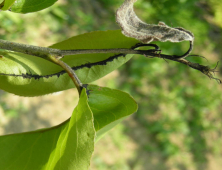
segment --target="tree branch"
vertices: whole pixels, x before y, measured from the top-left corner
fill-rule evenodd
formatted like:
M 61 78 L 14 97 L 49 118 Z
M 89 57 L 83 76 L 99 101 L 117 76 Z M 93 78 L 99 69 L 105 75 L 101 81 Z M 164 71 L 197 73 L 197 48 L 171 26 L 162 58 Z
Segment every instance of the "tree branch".
M 68 55 L 84 54 L 97 53 L 110 53 L 131 54 L 140 54 L 145 56 L 148 57 L 148 56 L 155 57 L 172 60 L 186 65 L 192 68 L 200 71 L 204 74 L 208 76 L 208 77 L 217 80 L 221 84 L 221 80 L 214 78 L 212 73 L 216 72 L 215 69 L 216 68 L 212 69 L 207 66 L 204 66 L 197 63 L 193 63 L 185 59 L 191 51 L 193 47 L 193 44 L 191 40 L 190 43 L 190 47 L 186 53 L 180 56 L 174 55 L 169 55 L 161 54 L 161 51 L 157 45 L 153 44 L 143 44 L 141 43 L 137 44 L 130 49 L 119 48 L 111 49 L 87 49 L 63 50 L 44 47 L 40 47 L 36 46 L 17 43 L 12 42 L 4 40 L 0 40 L 0 49 L 3 49 L 18 52 L 35 56 L 48 60 L 56 64 L 61 66 L 69 75 L 73 81 L 77 88 L 80 93 L 82 86 L 82 84 L 73 70 L 65 63 L 60 60 L 63 56 Z M 154 47 L 154 49 L 144 50 L 135 50 L 136 48 L 143 47 L 143 46 L 147 46 Z
M 0 49 L 3 49 L 18 52 L 35 56 L 43 58 L 48 60 L 48 55 L 53 55 L 59 57 L 57 58 L 62 58 L 63 56 L 70 55 L 84 54 L 101 53 L 115 53 L 134 54 L 142 54 L 144 53 L 143 50 L 138 50 L 121 48 L 107 49 L 81 49 L 67 50 L 63 50 L 51 48 L 35 46 L 31 45 L 24 44 L 12 42 L 0 39 Z M 150 46 L 155 47 L 156 50 L 159 47 L 155 45 L 151 45 L 147 44 L 147 46 Z
M 143 54 L 150 50 L 144 50 L 124 49 L 119 48 L 113 49 L 89 49 L 69 50 L 64 50 L 49 48 L 45 47 L 41 47 L 30 45 L 12 42 L 0 39 L 0 49 L 8 50 L 18 52 L 25 54 L 27 54 L 45 59 L 58 65 L 62 67 L 68 74 L 74 83 L 80 95 L 83 86 L 77 75 L 75 73 L 73 69 L 65 63 L 64 62 L 60 60 L 63 56 L 68 55 L 84 54 L 99 53 L 114 53 L 135 54 Z M 151 50 L 152 52 L 159 51 L 159 47 L 156 45 L 152 44 L 148 44 L 145 46 L 151 46 L 156 48 L 153 50 Z

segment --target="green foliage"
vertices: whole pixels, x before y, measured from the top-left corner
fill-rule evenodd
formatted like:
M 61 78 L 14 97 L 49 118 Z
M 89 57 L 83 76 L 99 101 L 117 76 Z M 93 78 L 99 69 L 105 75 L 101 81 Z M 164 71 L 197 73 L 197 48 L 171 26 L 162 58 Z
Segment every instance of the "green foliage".
M 30 0 L 32 1 L 28 0 L 19 0 L 21 1 L 17 1 L 11 6 L 11 10 L 12 12 L 21 13 L 26 13 L 35 12 L 49 7 L 54 4 L 57 0 Z
M 0 101 L 0 109 L 1 107 L 4 111 L 6 116 L 9 117 L 14 118 L 20 116 L 21 113 L 27 109 L 24 107 L 22 103 L 19 103 L 17 107 L 13 108 L 10 108 L 7 103 L 3 102 Z M 1 120 L 0 122 L 1 124 Z
M 43 169 L 62 169 L 60 168 L 69 169 L 88 169 L 91 156 L 94 146 L 94 142 L 95 132 L 93 126 L 92 117 L 92 113 L 87 103 L 87 97 L 86 92 L 87 91 L 83 90 L 80 98 L 78 106 L 74 110 L 71 119 L 55 127 L 40 130 L 32 132 L 17 134 L 2 136 L 0 138 L 0 146 L 1 160 L 0 158 L 1 169 Z
M 62 68 L 48 61 L 43 59 L 28 55 L 19 53 L 0 51 L 1 58 L 0 59 L 1 68 L 0 69 L 0 81 L 5 83 L 0 83 L 0 88 L 4 90 L 17 95 L 26 96 L 37 96 L 54 92 L 65 90 L 74 87 L 73 83 L 69 77 L 68 74 L 64 73 L 61 74 Z M 116 54 L 107 54 L 85 54 L 69 56 L 65 56 L 62 60 L 66 62 L 69 66 L 73 67 L 80 80 L 84 83 L 89 83 L 98 79 L 104 76 L 117 68 L 129 60 L 133 56 L 131 55 L 123 56 L 101 64 L 97 64 L 91 67 L 85 65 L 91 63 L 96 63 L 105 60 L 110 57 Z M 51 48 L 66 49 L 97 49 L 122 48 L 130 48 L 139 41 L 126 37 L 121 34 L 120 30 L 115 30 L 113 31 L 101 31 L 83 34 L 84 35 L 79 35 L 69 39 L 53 45 Z M 11 69 L 12 66 L 15 69 Z
M 139 104 L 139 109 L 135 117 L 139 124 L 142 124 L 147 131 L 147 136 L 152 142 L 152 148 L 148 147 L 150 152 L 155 153 L 160 152 L 163 157 L 169 160 L 177 156 L 181 156 L 184 152 L 189 153 L 193 158 L 193 162 L 197 167 L 208 161 L 207 155 L 211 154 L 215 156 L 215 150 L 222 152 L 218 147 L 222 141 L 218 136 L 218 142 L 212 141 L 210 136 L 213 135 L 219 136 L 221 132 L 221 118 L 220 114 L 221 106 L 221 90 L 217 83 L 203 76 L 198 72 L 181 65 L 174 63 L 152 59 L 148 60 L 139 56 L 134 62 L 130 61 L 119 70 L 123 73 L 118 79 L 120 80 L 127 76 L 131 78 L 120 84 L 120 88 L 131 93 Z M 214 49 L 217 43 L 221 42 L 221 37 L 218 42 L 209 36 L 209 32 L 213 32 L 211 24 L 201 17 L 207 14 L 205 8 L 200 8 L 197 4 L 202 2 L 197 0 L 189 1 L 164 1 L 139 1 L 135 4 L 138 15 L 143 17 L 144 20 L 150 23 L 156 23 L 159 21 L 163 21 L 168 24 L 172 23 L 173 27 L 181 26 L 193 32 L 195 36 L 195 44 L 193 54 L 201 54 L 209 60 L 208 63 L 213 69 L 215 65 L 209 61 L 213 58 L 213 54 L 218 50 Z M 174 44 L 170 43 L 154 43 L 159 45 L 165 54 L 182 54 L 189 46 L 185 43 Z M 200 58 L 188 57 L 190 61 L 202 62 L 207 63 Z M 217 35 L 217 40 L 222 34 L 221 27 L 215 30 L 220 31 Z M 181 165 L 187 167 L 191 166 L 181 160 Z M 218 7 L 222 2 L 214 1 Z M 146 13 L 143 11 L 149 11 L 149 15 Z
M 0 0 L 0 4 L 1 10 L 8 10 L 9 9 L 11 5 L 14 5 L 12 4 L 16 1 L 14 0 L 2 0 L 1 2 Z M 4 2 L 3 3 L 3 1 L 4 1 Z M 1 5 L 1 3 L 2 3 L 2 4 Z
M 180 168 L 190 169 L 192 162 L 196 169 L 205 169 L 198 166 L 208 162 L 207 155 L 213 156 L 217 155 L 221 156 L 221 117 L 220 113 L 221 107 L 221 90 L 216 83 L 201 75 L 196 71 L 192 71 L 188 68 L 172 62 L 167 63 L 163 60 L 153 59 L 148 59 L 143 57 L 139 57 L 127 63 L 119 70 L 121 74 L 115 84 L 119 84 L 118 88 L 125 90 L 132 94 L 139 103 L 140 108 L 135 116 L 135 120 L 148 132 L 140 139 L 148 138 L 151 142 L 141 146 L 140 150 L 146 149 L 147 153 L 158 153 L 165 158 L 170 159 L 174 157 L 183 155 L 185 153 L 189 154 L 191 161 L 187 163 L 184 158 L 182 161 L 174 160 L 175 168 Z M 204 56 L 215 63 L 217 59 L 216 55 L 220 53 L 214 47 L 220 46 L 221 38 L 221 7 L 222 2 L 213 0 L 208 1 L 192 0 L 189 1 L 185 0 L 176 1 L 164 0 L 157 1 L 153 0 L 139 0 L 135 5 L 136 13 L 142 17 L 144 21 L 155 24 L 159 21 L 163 21 L 167 24 L 176 27 L 181 26 L 193 32 L 195 36 L 194 54 L 199 54 Z M 2 30 L 7 31 L 0 35 L 9 39 L 18 38 L 22 39 L 24 35 L 29 35 L 28 32 L 35 32 L 43 24 L 48 25 L 50 31 L 49 35 L 61 33 L 61 37 L 55 37 L 59 39 L 95 29 L 104 30 L 114 23 L 114 17 L 107 19 L 107 16 L 114 15 L 111 11 L 120 4 L 120 1 L 108 1 L 103 0 L 97 2 L 104 5 L 105 10 L 111 12 L 107 15 L 94 14 L 93 10 L 84 10 L 79 1 L 68 1 L 69 5 L 61 5 L 56 8 L 52 7 L 51 11 L 43 10 L 42 14 L 38 13 L 33 28 L 29 29 L 31 25 L 29 18 L 15 17 L 11 14 L 6 14 L 0 15 L 1 25 Z M 182 54 L 189 46 L 185 43 L 175 44 L 169 43 L 157 43 L 166 54 Z M 195 60 L 199 62 L 202 59 L 190 58 L 191 62 Z M 23 39 L 28 39 L 33 36 L 31 34 Z M 99 20 L 105 16 L 105 22 Z M 21 35 L 14 34 L 17 30 Z M 109 166 L 110 170 L 116 168 Z M 27 68 L 24 73 L 29 73 Z M 111 25 L 107 24 L 109 19 Z M 213 35 L 217 38 L 215 42 Z M 206 63 L 211 66 L 213 63 Z M 140 155 L 140 152 L 134 154 Z M 76 12 L 75 16 L 72 11 Z M 47 40 L 50 38 L 43 37 Z M 40 20 L 44 21 L 42 24 Z M 67 28 L 70 28 L 70 32 Z
M 119 90 L 109 89 L 111 88 L 100 87 L 91 85 L 86 89 L 90 92 L 89 99 L 89 104 L 94 116 L 95 128 L 97 132 L 96 138 L 97 142 L 104 134 L 123 120 L 128 116 L 137 111 L 137 105 L 133 98 L 128 94 Z
M 222 141 L 217 137 L 217 141 L 212 141 L 210 136 L 218 136 L 221 133 L 221 119 L 220 112 L 221 108 L 220 104 L 222 99 L 220 87 L 214 81 L 210 81 L 207 77 L 201 76 L 199 72 L 190 69 L 185 66 L 163 60 L 153 59 L 148 60 L 139 56 L 136 60 L 130 61 L 124 65 L 120 69 L 121 74 L 118 78 L 119 88 L 129 92 L 134 96 L 139 105 L 139 109 L 135 117 L 138 123 L 142 125 L 147 132 L 146 137 L 151 141 L 150 145 L 141 147 L 148 148 L 149 152 L 154 154 L 159 153 L 168 160 L 174 160 L 175 165 L 180 164 L 187 168 L 192 165 L 182 160 L 180 162 L 174 157 L 179 157 L 186 152 L 193 158 L 192 163 L 198 168 L 203 162 L 208 163 L 207 155 L 211 154 L 216 157 L 215 153 L 221 152 L 219 146 Z M 138 1 L 136 4 L 136 13 L 149 23 L 158 23 L 159 20 L 175 27 L 181 26 L 194 32 L 195 38 L 194 54 L 201 54 L 209 60 L 208 66 L 214 67 L 209 59 L 219 60 L 213 55 L 220 54 L 215 48 L 221 41 L 221 28 L 214 28 L 217 32 L 215 39 L 208 34 L 213 32 L 211 24 L 201 17 L 206 16 L 206 10 L 199 7 L 200 1 L 161 1 Z M 185 43 L 174 44 L 170 43 L 154 43 L 160 46 L 164 53 L 169 54 L 182 54 L 189 46 Z M 188 60 L 207 63 L 199 58 L 191 57 Z M 150 11 L 148 14 L 143 11 Z M 130 77 L 128 80 L 124 77 Z M 138 156 L 142 153 L 139 151 Z
M 221 12 L 222 7 L 222 3 L 218 0 L 209 0 L 209 4 L 212 8 L 210 12 L 212 12 L 214 16 L 215 19 L 214 20 L 215 23 L 222 28 L 222 24 L 221 20 L 222 10 Z
M 109 130 L 126 117 L 137 111 L 137 105 L 130 95 L 120 91 L 107 88 L 100 87 L 93 85 L 88 85 L 86 90 L 85 88 L 82 90 L 79 102 L 70 119 L 57 126 L 45 129 L 24 133 L 8 135 L 0 137 L 0 158 L 1 169 L 34 169 L 38 170 L 40 169 L 44 170 L 45 169 L 49 170 L 54 169 L 75 169 L 77 170 L 88 169 L 94 146 L 95 132 L 96 130 L 96 138 L 97 142 L 101 138 L 103 134 Z M 86 91 L 90 95 L 86 95 Z

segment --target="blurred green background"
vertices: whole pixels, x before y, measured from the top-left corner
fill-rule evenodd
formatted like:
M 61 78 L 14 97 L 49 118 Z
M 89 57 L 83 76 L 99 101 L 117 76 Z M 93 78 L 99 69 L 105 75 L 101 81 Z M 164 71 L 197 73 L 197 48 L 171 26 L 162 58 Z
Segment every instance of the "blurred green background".
M 117 71 L 107 76 L 103 80 L 95 82 L 102 85 L 123 90 L 131 94 L 139 105 L 139 111 L 116 127 L 97 143 L 92 161 L 91 169 L 96 170 L 184 170 L 219 170 L 222 166 L 222 108 L 221 85 L 205 76 L 201 73 L 178 63 L 161 59 L 149 59 L 142 56 L 136 56 Z M 120 29 L 115 22 L 115 11 L 125 0 L 60 0 L 55 5 L 40 12 L 22 15 L 8 12 L 0 12 L 0 38 L 17 42 L 27 43 L 40 46 L 47 46 L 73 36 L 83 33 L 98 30 Z M 222 61 L 222 1 L 218 0 L 139 0 L 135 5 L 135 11 L 142 20 L 148 23 L 157 24 L 160 20 L 173 27 L 182 27 L 194 33 L 195 39 L 193 54 L 198 54 L 206 57 L 208 61 L 195 57 L 189 57 L 190 61 L 197 62 L 215 68 L 217 61 Z M 0 134 L 13 133 L 13 132 L 33 130 L 40 127 L 47 127 L 60 122 L 60 118 L 55 115 L 42 119 L 37 110 L 45 103 L 51 103 L 50 95 L 38 99 L 30 98 L 22 99 L 18 97 L 14 105 L 9 104 L 14 96 L 0 91 Z M 176 43 L 155 43 L 159 45 L 165 54 L 183 54 L 189 47 L 188 42 Z M 68 97 L 69 93 L 64 92 L 64 101 L 57 100 L 57 102 L 66 102 L 56 114 L 63 113 L 64 108 L 71 108 L 69 112 L 73 109 L 73 97 Z M 222 68 L 219 63 L 218 72 L 215 77 L 221 78 Z M 32 123 L 31 120 L 37 120 L 41 123 Z M 32 104 L 26 104 L 30 100 L 35 100 Z M 49 114 L 51 105 L 45 114 Z M 9 128 L 13 125 L 17 128 Z

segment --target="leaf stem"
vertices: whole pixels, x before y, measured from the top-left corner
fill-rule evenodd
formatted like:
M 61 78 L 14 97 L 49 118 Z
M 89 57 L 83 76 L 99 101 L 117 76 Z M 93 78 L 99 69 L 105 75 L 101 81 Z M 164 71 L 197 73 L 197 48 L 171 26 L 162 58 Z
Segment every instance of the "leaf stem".
M 69 76 L 72 80 L 74 83 L 79 93 L 79 95 L 81 94 L 82 86 L 82 84 L 78 77 L 72 68 L 64 62 L 59 59 L 58 57 L 51 55 L 50 56 L 49 54 L 48 59 L 51 61 L 56 64 L 60 66 L 67 72 Z

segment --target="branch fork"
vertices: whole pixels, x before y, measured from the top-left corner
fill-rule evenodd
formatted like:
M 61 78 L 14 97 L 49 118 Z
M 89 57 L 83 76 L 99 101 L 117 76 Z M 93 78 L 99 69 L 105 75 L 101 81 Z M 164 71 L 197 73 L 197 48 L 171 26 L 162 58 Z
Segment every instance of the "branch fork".
M 221 84 L 221 80 L 213 77 L 212 73 L 216 72 L 215 70 L 217 66 L 213 69 L 211 69 L 207 66 L 205 66 L 195 63 L 193 63 L 185 59 L 191 52 L 193 48 L 194 35 L 191 32 L 180 27 L 176 28 L 172 28 L 168 26 L 163 22 L 159 22 L 158 25 L 151 24 L 147 24 L 140 20 L 136 15 L 133 9 L 133 4 L 138 0 L 125 0 L 121 7 L 117 10 L 116 15 L 116 21 L 122 29 L 122 33 L 126 36 L 134 38 L 142 42 L 142 43 L 137 44 L 129 49 L 123 49 L 119 48 L 111 49 L 92 49 L 64 50 L 42 47 L 35 46 L 17 43 L 12 42 L 0 39 L 0 49 L 3 49 L 22 53 L 27 54 L 45 59 L 50 61 L 62 67 L 68 74 L 74 83 L 80 95 L 83 85 L 72 68 L 62 61 L 60 59 L 67 55 L 85 54 L 96 53 L 105 53 L 128 54 L 139 54 L 143 55 L 147 57 L 155 57 L 172 60 L 186 65 L 192 68 L 200 71 L 206 75 L 210 78 L 215 79 Z M 176 55 L 167 55 L 163 54 L 159 47 L 155 44 L 149 44 L 153 41 L 159 41 L 163 42 L 168 41 L 173 42 L 190 41 L 190 46 L 187 52 L 180 56 Z M 154 49 L 144 50 L 138 50 L 135 48 L 143 47 L 145 46 L 154 47 Z M 201 56 L 195 55 L 199 57 Z

